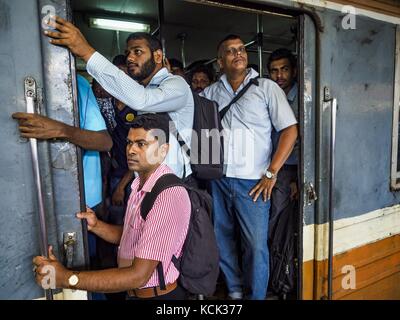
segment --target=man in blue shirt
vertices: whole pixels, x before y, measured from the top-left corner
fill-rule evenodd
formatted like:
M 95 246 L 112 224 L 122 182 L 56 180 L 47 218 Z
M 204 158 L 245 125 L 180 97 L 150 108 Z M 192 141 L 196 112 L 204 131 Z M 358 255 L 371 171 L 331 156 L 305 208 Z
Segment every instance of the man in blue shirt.
M 287 239 L 294 239 L 293 235 L 296 231 L 295 223 L 287 223 L 287 221 L 297 221 L 298 197 L 298 142 L 277 176 L 277 181 L 271 195 L 271 206 L 269 226 L 269 243 L 271 250 L 271 261 L 276 261 L 280 258 L 280 254 L 276 252 L 284 243 L 288 243 Z M 267 65 L 271 79 L 277 83 L 285 93 L 288 101 L 297 119 L 299 111 L 298 100 L 298 88 L 296 80 L 297 74 L 297 66 L 296 59 L 292 53 L 287 48 L 281 48 L 274 51 L 270 56 Z M 285 288 L 285 292 L 278 292 L 282 290 L 274 286 L 274 282 L 271 282 L 271 291 L 277 294 L 286 294 L 293 290 L 292 283 L 295 283 L 295 274 L 294 270 L 290 270 L 286 277 L 291 277 L 292 281 L 286 283 Z M 280 133 L 274 130 L 272 135 L 274 150 L 277 150 Z M 276 231 L 280 221 L 285 221 L 285 233 L 283 234 Z M 270 271 L 279 273 L 281 266 L 277 263 L 272 263 Z M 294 261 L 295 257 L 293 252 L 293 255 L 282 257 L 287 261 Z M 294 219 L 286 218 L 290 216 Z M 296 247 L 294 243 L 292 247 Z
M 298 166 L 298 142 L 279 173 L 277 178 L 277 182 L 272 193 L 272 199 L 270 221 L 270 235 L 272 235 L 277 221 L 281 213 L 285 210 L 289 208 L 289 206 L 293 208 L 292 201 L 296 201 L 298 197 L 298 174 L 297 170 Z M 275 81 L 282 89 L 286 93 L 287 99 L 297 119 L 298 119 L 299 108 L 297 96 L 298 92 L 298 86 L 296 81 L 297 73 L 297 66 L 296 59 L 288 49 L 281 48 L 274 51 L 271 55 L 268 61 L 268 69 L 270 74 L 271 80 Z M 280 133 L 274 130 L 272 136 L 275 151 L 278 145 Z
M 239 300 L 244 296 L 249 299 L 264 299 L 266 296 L 269 273 L 268 248 L 267 243 L 269 208 L 270 204 L 269 199 L 276 181 L 276 176 L 292 150 L 297 136 L 297 122 L 284 93 L 275 82 L 267 79 L 258 79 L 258 85 L 253 84 L 240 99 L 233 104 L 222 120 L 224 135 L 224 177 L 211 183 L 214 214 L 214 227 L 220 251 L 221 268 L 225 276 L 230 298 Z M 224 73 L 219 81 L 208 87 L 202 93 L 205 97 L 217 102 L 221 110 L 230 103 L 237 94 L 254 78 L 258 77 L 258 73 L 251 68 L 247 68 L 247 54 L 243 41 L 237 35 L 230 35 L 221 41 L 218 47 L 218 62 Z M 271 160 L 272 148 L 271 133 L 272 127 L 282 131 L 277 150 Z M 243 254 L 242 259 L 242 269 L 239 265 L 239 255 L 237 251 L 235 223 L 238 223 Z

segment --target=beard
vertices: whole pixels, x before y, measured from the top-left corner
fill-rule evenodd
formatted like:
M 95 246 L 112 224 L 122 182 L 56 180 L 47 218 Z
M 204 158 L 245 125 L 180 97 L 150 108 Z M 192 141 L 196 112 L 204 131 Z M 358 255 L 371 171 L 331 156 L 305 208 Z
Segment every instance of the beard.
M 132 74 L 129 68 L 129 63 L 128 66 L 128 73 L 130 76 L 132 78 L 138 82 L 140 82 L 149 77 L 152 73 L 156 67 L 156 64 L 152 57 L 151 57 L 144 63 L 140 69 L 140 72 L 137 74 Z

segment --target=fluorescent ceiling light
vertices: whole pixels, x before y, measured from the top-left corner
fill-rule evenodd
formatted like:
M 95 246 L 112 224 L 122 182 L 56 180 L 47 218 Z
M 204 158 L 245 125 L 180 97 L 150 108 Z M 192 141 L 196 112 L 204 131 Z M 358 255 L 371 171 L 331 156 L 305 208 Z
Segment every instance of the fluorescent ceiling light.
M 147 24 L 121 20 L 117 20 L 101 18 L 89 18 L 89 23 L 90 27 L 109 30 L 131 32 L 149 32 L 151 27 Z

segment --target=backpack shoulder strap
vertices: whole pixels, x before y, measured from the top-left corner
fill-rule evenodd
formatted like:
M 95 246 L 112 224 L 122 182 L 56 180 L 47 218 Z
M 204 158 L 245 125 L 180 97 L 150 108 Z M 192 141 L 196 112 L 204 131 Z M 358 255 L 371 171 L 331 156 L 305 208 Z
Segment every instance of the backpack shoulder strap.
M 185 187 L 183 181 L 173 174 L 165 174 L 157 180 L 155 184 L 150 192 L 146 194 L 141 204 L 140 213 L 143 219 L 146 220 L 148 214 L 153 206 L 155 201 L 158 196 L 162 191 L 171 187 L 177 186 L 181 186 Z M 161 261 L 157 266 L 157 271 L 161 290 L 165 290 L 166 288 L 164 273 L 163 267 Z
M 247 91 L 253 84 L 257 86 L 259 85 L 258 78 L 260 77 L 257 77 L 250 79 L 248 83 L 242 89 L 233 99 L 229 104 L 220 111 L 220 116 L 221 120 L 229 110 L 231 106 L 239 100 Z
M 185 187 L 185 186 L 182 180 L 178 178 L 175 174 L 165 174 L 157 180 L 155 184 L 150 192 L 146 194 L 141 204 L 140 212 L 143 219 L 146 220 L 148 214 L 153 206 L 156 199 L 160 193 L 166 189 L 176 186 L 181 186 Z

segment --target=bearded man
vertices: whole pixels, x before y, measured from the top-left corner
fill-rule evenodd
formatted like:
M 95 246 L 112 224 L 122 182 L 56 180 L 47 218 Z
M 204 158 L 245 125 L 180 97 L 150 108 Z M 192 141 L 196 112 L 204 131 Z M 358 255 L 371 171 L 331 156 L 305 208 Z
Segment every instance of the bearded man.
M 68 47 L 75 56 L 83 59 L 86 63 L 88 73 L 111 95 L 140 114 L 147 113 L 156 113 L 167 112 L 174 123 L 177 130 L 186 144 L 190 147 L 194 112 L 194 103 L 190 88 L 182 77 L 171 74 L 164 66 L 162 46 L 158 38 L 146 33 L 132 33 L 127 39 L 126 52 L 128 75 L 114 65 L 92 47 L 86 40 L 78 28 L 69 22 L 57 16 L 47 23 L 57 31 L 44 30 L 44 34 L 51 38 L 49 43 Z M 171 134 L 170 141 L 170 150 L 165 162 L 173 171 L 179 177 L 190 179 L 191 172 L 189 158 L 179 145 L 175 136 Z

